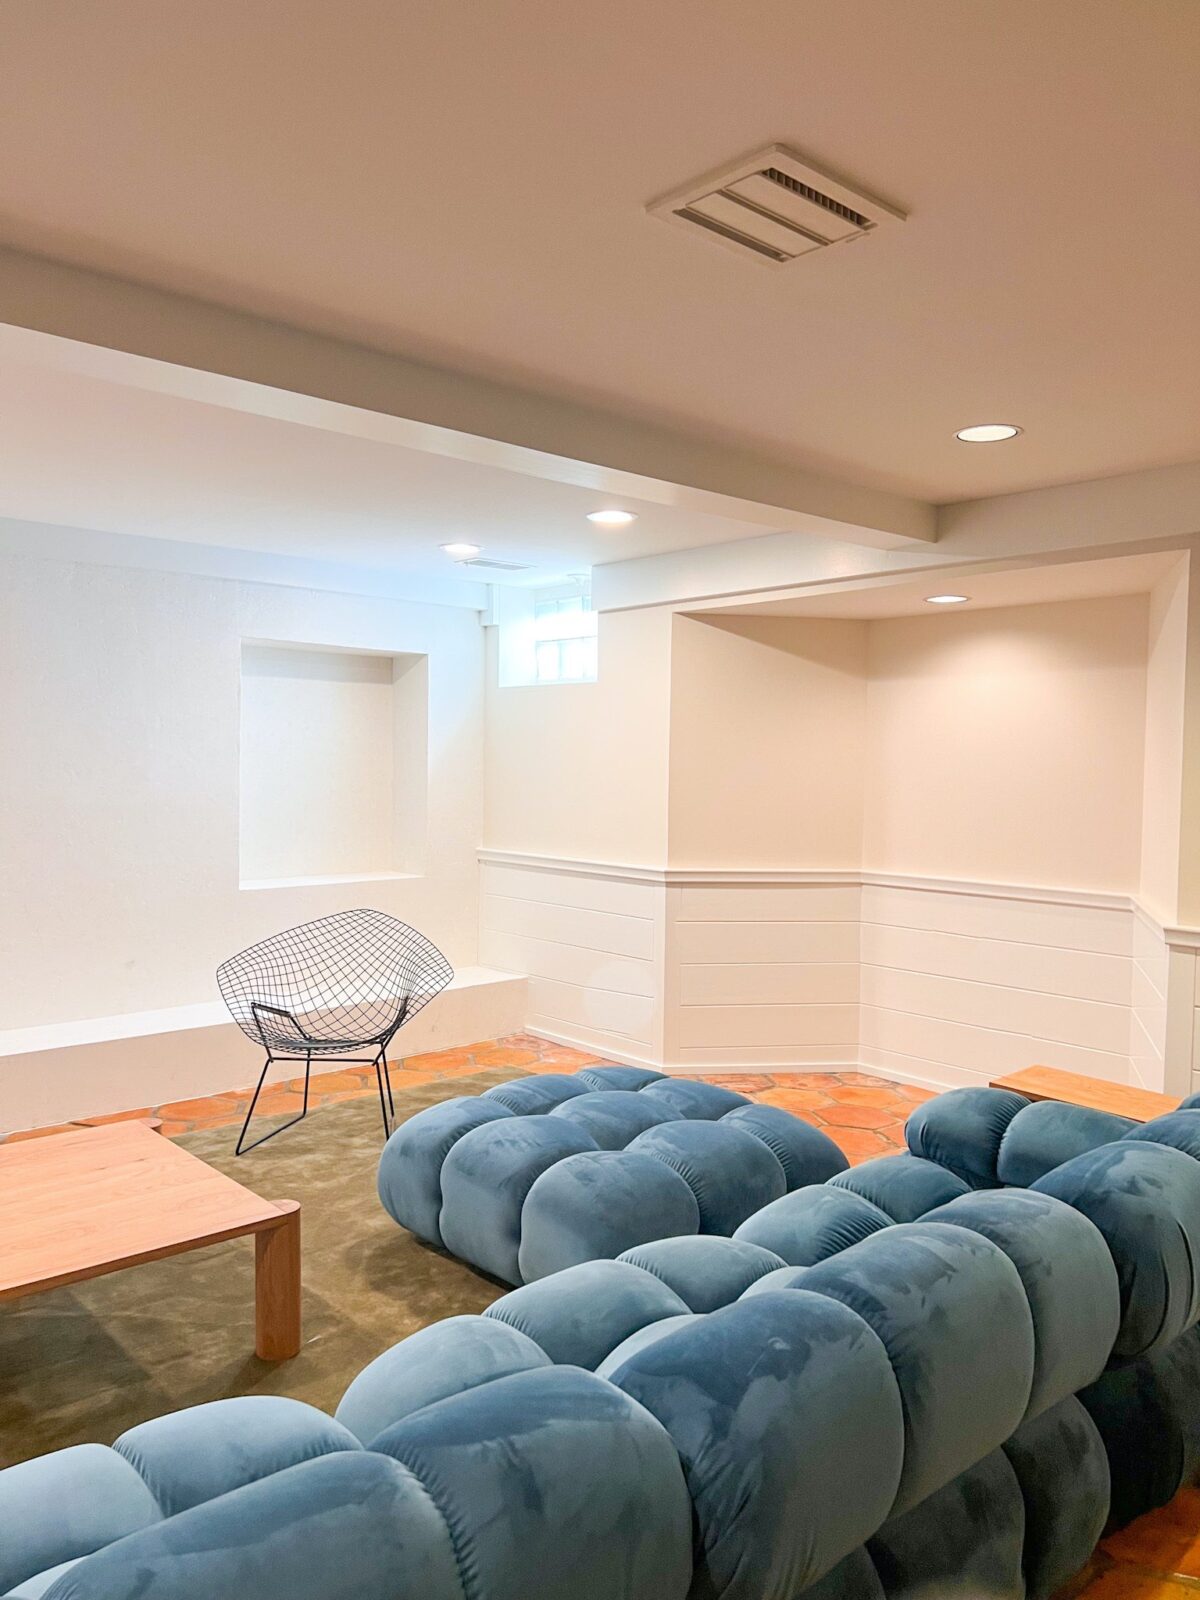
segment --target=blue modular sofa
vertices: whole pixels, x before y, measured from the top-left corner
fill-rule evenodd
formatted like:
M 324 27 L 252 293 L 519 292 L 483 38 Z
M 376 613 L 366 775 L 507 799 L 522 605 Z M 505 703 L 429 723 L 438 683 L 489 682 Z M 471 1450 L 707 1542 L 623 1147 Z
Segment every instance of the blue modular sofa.
M 720 1086 L 628 1066 L 599 1066 L 571 1075 L 530 1076 L 435 1105 L 407 1120 L 389 1139 L 379 1164 L 378 1187 L 382 1204 L 400 1225 L 506 1283 L 523 1284 L 567 1267 L 667 1236 L 706 1234 L 730 1235 L 748 1215 L 796 1188 L 825 1181 L 849 1166 L 838 1146 L 818 1129 L 779 1108 L 759 1104 Z
M 292 1401 L 260 1397 L 205 1405 L 136 1427 L 111 1448 L 88 1444 L 0 1472 L 0 1592 L 28 1600 L 714 1600 L 1043 1600 L 1085 1562 L 1104 1528 L 1167 1500 L 1200 1464 L 1200 1110 L 1189 1107 L 1141 1128 L 992 1090 L 962 1090 L 929 1102 L 909 1118 L 909 1154 L 881 1159 L 772 1200 L 727 1237 L 688 1234 L 636 1245 L 620 1258 L 584 1262 L 511 1291 L 480 1316 L 454 1317 L 403 1340 L 353 1379 L 333 1419 Z

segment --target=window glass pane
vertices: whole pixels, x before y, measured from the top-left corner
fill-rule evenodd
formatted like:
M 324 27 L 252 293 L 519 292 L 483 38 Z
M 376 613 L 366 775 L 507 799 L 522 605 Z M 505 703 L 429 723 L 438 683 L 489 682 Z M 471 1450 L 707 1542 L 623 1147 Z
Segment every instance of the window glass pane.
M 563 641 L 560 647 L 562 661 L 561 674 L 564 679 L 579 680 L 585 675 L 587 668 L 586 653 L 584 649 L 585 640 L 576 638 Z
M 558 681 L 561 676 L 560 647 L 556 642 L 546 641 L 538 644 L 536 654 L 536 667 L 538 681 Z
M 582 596 L 577 595 L 569 597 L 561 598 L 558 602 L 558 609 L 560 613 L 575 613 L 584 610 Z

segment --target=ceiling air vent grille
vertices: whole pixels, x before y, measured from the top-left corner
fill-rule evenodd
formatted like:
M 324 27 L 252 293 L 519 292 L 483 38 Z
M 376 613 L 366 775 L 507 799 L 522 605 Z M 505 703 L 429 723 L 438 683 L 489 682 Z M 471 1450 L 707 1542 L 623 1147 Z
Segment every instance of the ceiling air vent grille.
M 886 224 L 905 220 L 903 212 L 824 173 L 793 151 L 778 144 L 701 178 L 649 204 L 649 213 L 692 229 L 699 229 L 725 247 L 779 266 L 834 244 L 876 232 Z
M 511 562 L 481 557 L 472 557 L 459 562 L 461 566 L 481 571 L 506 572 L 518 572 L 531 570 L 530 564 Z

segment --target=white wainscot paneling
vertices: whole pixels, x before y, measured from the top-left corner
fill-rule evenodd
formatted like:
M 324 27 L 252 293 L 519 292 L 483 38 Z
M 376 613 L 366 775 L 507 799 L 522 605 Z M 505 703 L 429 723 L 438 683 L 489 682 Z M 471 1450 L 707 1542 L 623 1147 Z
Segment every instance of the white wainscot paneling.
M 997 894 L 918 888 L 867 882 L 862 889 L 862 919 L 865 924 L 876 923 L 1054 948 L 1130 957 L 1131 921 L 1129 907 L 1087 903 L 1086 897 L 1039 898 L 1022 896 L 1019 891 Z
M 1170 951 L 1162 930 L 1140 913 L 1135 913 L 1133 925 L 1133 954 L 1131 978 L 1130 1049 L 1131 1069 L 1135 1080 L 1147 1089 L 1164 1090 L 1168 1005 L 1167 999 Z

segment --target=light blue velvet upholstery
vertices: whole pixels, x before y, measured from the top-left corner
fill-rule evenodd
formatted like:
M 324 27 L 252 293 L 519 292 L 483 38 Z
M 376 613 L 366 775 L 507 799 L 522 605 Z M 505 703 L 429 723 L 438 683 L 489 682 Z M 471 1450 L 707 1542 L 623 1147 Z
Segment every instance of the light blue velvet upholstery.
M 608 1378 L 632 1356 L 664 1336 L 699 1320 L 699 1314 L 688 1313 L 668 1317 L 646 1324 L 620 1343 L 595 1369 L 598 1376 Z
M 500 1377 L 550 1365 L 550 1358 L 538 1344 L 517 1329 L 481 1315 L 465 1315 L 449 1318 L 418 1331 L 390 1348 L 362 1369 L 349 1385 L 335 1413 L 336 1419 L 366 1446 L 386 1428 L 422 1407 Z
M 994 1450 L 904 1514 L 894 1517 L 867 1542 L 867 1550 L 889 1600 L 1009 1600 L 1025 1600 L 1022 1564 L 1024 1537 L 1024 1502 L 1015 1472 L 1002 1450 Z
M 1109 1465 L 1103 1442 L 1090 1416 L 1077 1398 L 1070 1397 L 1033 1419 L 1026 1421 L 1004 1445 L 1004 1453 L 1018 1480 L 1024 1502 L 1025 1528 L 1023 1563 L 1026 1600 L 1047 1600 L 1083 1568 L 1104 1531 L 1110 1504 Z
M 1153 1119 L 1141 1125 L 1135 1125 L 1124 1135 L 1127 1139 L 1161 1144 L 1181 1150 L 1196 1159 L 1200 1160 L 1200 1110 L 1190 1109 L 1181 1109 Z
M 873 1233 L 892 1224 L 893 1218 L 857 1193 L 821 1182 L 798 1189 L 761 1208 L 740 1225 L 734 1235 L 735 1239 L 760 1245 L 793 1266 L 809 1266 L 866 1238 Z
M 451 1530 L 468 1600 L 658 1600 L 684 1600 L 690 1581 L 691 1510 L 678 1455 L 663 1427 L 612 1384 L 570 1366 L 510 1376 L 431 1406 L 395 1425 L 376 1441 L 376 1448 L 401 1462 L 426 1485 Z M 403 1561 L 393 1560 L 395 1575 L 403 1574 Z
M 49 1568 L 85 1555 L 159 1520 L 162 1512 L 146 1484 L 123 1458 L 100 1444 L 83 1444 L 0 1471 L 0 1595 Z
M 678 1295 L 692 1312 L 701 1313 L 713 1311 L 738 1299 L 751 1283 L 785 1264 L 777 1255 L 756 1245 L 728 1238 L 711 1236 L 692 1236 L 662 1239 L 624 1251 L 618 1259 L 650 1272 Z
M 691 1187 L 674 1169 L 650 1155 L 632 1149 L 623 1151 L 604 1150 L 571 1156 L 548 1167 L 531 1186 L 520 1214 L 517 1278 L 507 1280 L 528 1283 L 583 1262 L 615 1257 L 632 1244 L 679 1234 L 695 1234 L 700 1226 L 700 1209 Z
M 786 1181 L 781 1164 L 765 1143 L 754 1135 L 722 1121 L 681 1121 L 664 1124 L 638 1136 L 628 1147 L 628 1154 L 650 1155 L 679 1174 L 691 1188 L 699 1208 L 699 1232 L 729 1236 L 751 1214 L 786 1192 Z
M 829 1298 L 790 1291 L 748 1299 L 698 1319 L 635 1352 L 610 1374 L 611 1380 L 657 1417 L 672 1437 L 683 1464 L 697 1528 L 693 1595 L 739 1600 L 798 1595 L 854 1549 L 887 1515 L 899 1482 L 903 1453 L 903 1424 L 900 1397 L 886 1351 L 861 1318 Z
M 757 1106 L 719 1086 L 635 1068 L 596 1066 L 574 1075 L 537 1075 L 496 1086 L 477 1099 L 422 1113 L 398 1130 L 382 1152 L 379 1176 L 380 1199 L 396 1221 L 507 1283 L 527 1282 L 586 1260 L 614 1256 L 654 1238 L 701 1231 L 729 1235 L 746 1216 L 789 1188 L 821 1181 L 846 1167 L 845 1157 L 828 1135 L 777 1107 Z M 705 1129 L 693 1137 L 637 1149 L 639 1139 L 669 1126 Z M 526 1123 L 575 1130 L 578 1143 L 555 1147 L 549 1134 L 519 1130 Z M 510 1131 L 482 1135 L 483 1127 L 507 1123 Z M 586 1162 L 568 1158 L 595 1151 L 601 1158 Z M 646 1162 L 646 1154 L 672 1178 Z
M 750 1104 L 728 1111 L 722 1119 L 723 1125 L 741 1128 L 761 1139 L 778 1159 L 784 1171 L 788 1191 L 804 1185 L 823 1183 L 849 1166 L 846 1156 L 829 1136 L 811 1124 L 778 1107 L 761 1104 Z
M 125 1432 L 114 1443 L 114 1451 L 128 1461 L 153 1494 L 164 1516 L 173 1516 L 196 1505 L 310 1459 L 327 1454 L 360 1449 L 360 1441 L 342 1425 L 308 1404 L 280 1396 L 257 1395 L 213 1401 L 152 1419 Z
M 442 1202 L 441 1176 L 443 1163 L 456 1142 L 469 1131 L 490 1122 L 509 1118 L 514 1114 L 498 1102 L 477 1096 L 460 1097 L 428 1107 L 401 1124 L 388 1139 L 378 1169 L 377 1184 L 380 1201 L 390 1215 L 423 1240 L 441 1248 L 443 1242 L 440 1229 Z
M 565 1074 L 542 1074 L 530 1076 L 485 1090 L 480 1098 L 497 1101 L 516 1115 L 524 1116 L 548 1113 L 566 1100 L 588 1093 L 588 1086 L 581 1083 L 577 1076 Z
M 72 1561 L 61 1563 L 52 1568 L 42 1571 L 18 1585 L 8 1593 L 4 1600 L 43 1600 L 48 1591 L 62 1575 L 78 1564 L 78 1560 L 84 1558 L 78 1558 Z
M 1128 1119 L 1093 1109 L 1047 1101 L 1030 1104 L 1012 1120 L 1001 1144 L 998 1167 L 999 1177 L 1004 1184 L 1028 1187 L 1051 1170 L 1076 1156 L 1121 1138 L 1137 1125 Z
M 594 1370 L 621 1341 L 651 1321 L 688 1312 L 688 1305 L 670 1288 L 651 1273 L 626 1262 L 599 1260 L 574 1266 L 554 1276 L 514 1290 L 493 1303 L 482 1315 L 509 1325 L 533 1340 L 554 1362 Z
M 717 1120 L 730 1111 L 752 1104 L 746 1097 L 719 1086 L 694 1080 L 664 1076 L 640 1091 L 648 1096 L 652 1103 L 670 1108 L 684 1118 L 698 1120 Z
M 1122 1319 L 1113 1354 L 1130 1360 L 1167 1346 L 1195 1322 L 1200 1312 L 1196 1266 L 1200 1261 L 1200 1164 L 1182 1152 L 1161 1144 L 1123 1139 L 1076 1157 L 1037 1180 L 1032 1188 L 1069 1203 L 1089 1218 L 1103 1235 L 1115 1263 L 1120 1284 Z
M 897 1223 L 916 1221 L 929 1211 L 969 1192 L 968 1187 L 959 1177 L 933 1162 L 908 1154 L 880 1157 L 869 1160 L 830 1180 L 832 1186 L 843 1188 L 868 1200 Z
M 616 1090 L 637 1091 L 664 1078 L 666 1074 L 647 1068 L 616 1064 L 582 1067 L 575 1076 L 590 1090 Z
M 1019 1272 L 1031 1311 L 1035 1335 L 1034 1377 L 1026 1416 L 1032 1418 L 1095 1380 L 1106 1367 L 1120 1324 L 1120 1296 L 1116 1272 L 1103 1237 L 1082 1213 L 1052 1197 L 1023 1190 L 977 1191 L 926 1214 L 925 1220 L 973 1229 L 1004 1251 Z
M 886 1600 L 885 1591 L 865 1545 L 859 1547 L 840 1562 L 823 1578 L 803 1591 L 804 1600 Z
M 904 1134 L 911 1154 L 937 1163 L 958 1176 L 972 1188 L 992 1188 L 998 1185 L 997 1160 L 1007 1127 L 1029 1103 L 1024 1097 L 1007 1091 L 972 1087 L 948 1091 L 915 1108 L 907 1120 Z
M 476 1128 L 459 1139 L 450 1150 L 441 1168 L 442 1208 L 439 1227 L 447 1250 L 507 1283 L 519 1282 L 518 1261 L 521 1211 L 530 1188 L 543 1171 L 568 1156 L 596 1148 L 587 1132 L 562 1118 L 535 1114 L 514 1116 Z
M 359 1451 L 325 1456 L 285 1470 L 124 1538 L 70 1569 L 48 1589 L 46 1600 L 467 1600 L 450 1533 L 428 1490 L 398 1463 L 381 1454 Z
M 608 1090 L 590 1092 L 566 1100 L 556 1106 L 551 1114 L 567 1118 L 590 1134 L 600 1150 L 621 1150 L 640 1133 L 663 1122 L 678 1120 L 679 1114 L 662 1105 L 655 1106 L 645 1095 L 629 1090 Z
M 803 1288 L 786 1293 L 815 1293 L 840 1299 L 869 1323 L 887 1350 L 904 1403 L 905 1429 L 904 1471 L 894 1511 L 906 1511 L 1006 1440 L 1023 1419 L 1031 1391 L 1034 1366 L 1034 1335 L 1030 1309 L 1017 1269 L 1000 1249 L 976 1232 L 943 1224 L 914 1223 L 886 1230 L 804 1271 Z

